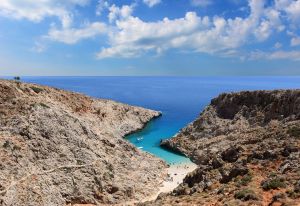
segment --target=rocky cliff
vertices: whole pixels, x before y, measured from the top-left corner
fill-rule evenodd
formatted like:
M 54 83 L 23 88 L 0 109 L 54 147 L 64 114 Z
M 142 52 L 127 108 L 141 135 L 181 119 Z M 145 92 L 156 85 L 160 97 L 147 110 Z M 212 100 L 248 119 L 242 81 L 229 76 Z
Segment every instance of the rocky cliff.
M 212 100 L 210 105 L 206 108 L 196 120 L 183 129 L 173 138 L 162 142 L 163 146 L 183 153 L 192 159 L 199 167 L 187 176 L 182 184 L 170 194 L 163 194 L 155 201 L 147 204 L 152 205 L 300 205 L 300 90 L 279 90 L 277 91 L 258 91 L 223 94 Z
M 121 139 L 127 134 L 142 128 L 151 119 L 160 115 L 159 112 L 122 104 L 107 100 L 93 99 L 83 95 L 47 87 L 10 81 L 0 80 L 0 205 L 63 205 L 80 203 L 81 204 L 113 204 L 140 201 L 155 193 L 157 186 L 165 175 L 165 163 L 149 154 L 142 152 L 126 141 Z

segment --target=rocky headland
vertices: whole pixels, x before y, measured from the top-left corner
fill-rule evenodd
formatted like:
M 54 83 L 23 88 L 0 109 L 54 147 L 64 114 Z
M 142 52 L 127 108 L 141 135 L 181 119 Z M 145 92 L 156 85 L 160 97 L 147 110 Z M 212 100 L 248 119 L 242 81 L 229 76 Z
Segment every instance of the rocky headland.
M 108 204 L 124 204 L 142 201 L 157 192 L 158 186 L 166 175 L 166 164 L 160 159 L 139 150 L 123 139 L 125 135 L 143 128 L 148 121 L 160 115 L 159 112 L 131 106 L 107 100 L 95 99 L 79 94 L 43 86 L 12 81 L 0 80 L 0 205 L 44 205 L 51 206 L 62 205 L 85 204 L 103 205 Z
M 183 183 L 178 186 L 173 192 L 166 194 L 161 194 L 156 201 L 145 203 L 140 205 L 229 205 L 259 205 L 263 206 L 288 205 L 300 205 L 300 90 L 277 90 L 275 91 L 259 91 L 232 93 L 223 94 L 212 100 L 197 119 L 179 132 L 175 137 L 162 142 L 163 146 L 182 153 L 189 157 L 193 162 L 197 164 L 198 168 L 186 176 Z

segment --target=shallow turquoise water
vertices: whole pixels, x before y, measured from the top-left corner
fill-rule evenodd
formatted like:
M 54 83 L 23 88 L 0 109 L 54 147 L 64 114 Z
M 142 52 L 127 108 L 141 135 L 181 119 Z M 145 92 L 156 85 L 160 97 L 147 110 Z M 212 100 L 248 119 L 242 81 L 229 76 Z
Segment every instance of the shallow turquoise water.
M 175 163 L 188 161 L 188 159 L 180 155 L 165 150 L 159 146 L 160 140 L 171 137 L 190 122 L 193 121 L 210 101 L 214 97 L 223 92 L 247 90 L 268 89 L 300 88 L 300 77 L 22 77 L 22 81 L 37 83 L 87 94 L 94 97 L 111 99 L 130 104 L 161 111 L 164 114 L 159 118 L 148 124 L 146 128 L 140 132 L 128 136 L 128 140 L 138 147 L 142 147 L 142 149 L 160 157 L 170 163 Z M 137 142 L 136 138 L 142 136 L 144 138 L 142 142 Z
M 168 138 L 174 135 L 178 130 L 178 126 L 174 125 L 167 125 L 167 124 L 163 122 L 166 121 L 163 117 L 159 117 L 161 118 L 156 119 L 151 122 L 141 131 L 130 135 L 126 137 L 127 139 L 138 147 L 145 151 L 149 152 L 165 160 L 170 163 L 174 163 L 189 162 L 189 159 L 184 156 L 172 152 L 167 150 L 162 149 L 159 145 L 160 139 L 163 139 Z M 136 139 L 140 137 L 144 137 L 142 141 L 139 141 Z

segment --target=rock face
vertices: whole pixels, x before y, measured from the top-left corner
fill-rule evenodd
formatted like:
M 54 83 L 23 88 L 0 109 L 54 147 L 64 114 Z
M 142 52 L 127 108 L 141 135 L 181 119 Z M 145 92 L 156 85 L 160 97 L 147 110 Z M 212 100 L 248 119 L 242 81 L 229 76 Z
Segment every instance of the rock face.
M 258 91 L 223 94 L 212 100 L 210 104 L 196 120 L 183 129 L 173 138 L 162 142 L 162 146 L 181 152 L 190 157 L 192 161 L 199 165 L 198 169 L 188 175 L 182 184 L 170 194 L 161 195 L 155 202 L 151 202 L 150 205 L 297 205 L 300 201 L 299 183 L 300 179 L 300 90 L 278 90 L 276 91 Z
M 160 115 L 159 112 L 122 104 L 107 100 L 94 99 L 78 94 L 36 85 L 10 81 L 0 80 L 0 205 L 43 205 L 90 204 L 113 204 L 140 201 L 155 193 L 157 186 L 165 176 L 165 163 L 149 154 L 142 152 L 126 141 L 122 139 L 125 135 L 142 128 L 151 119 Z

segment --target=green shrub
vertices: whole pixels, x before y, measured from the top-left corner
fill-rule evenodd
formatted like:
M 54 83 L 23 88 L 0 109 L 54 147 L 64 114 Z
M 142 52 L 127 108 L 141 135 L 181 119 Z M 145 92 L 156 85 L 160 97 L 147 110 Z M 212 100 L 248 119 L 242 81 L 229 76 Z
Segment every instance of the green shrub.
M 21 147 L 17 145 L 14 145 L 13 148 L 13 150 L 21 150 Z
M 10 144 L 8 140 L 6 140 L 3 145 L 4 148 L 8 148 Z
M 51 107 L 44 103 L 33 103 L 35 104 L 30 104 L 31 107 L 38 107 L 39 106 L 44 108 L 48 108 L 48 109 Z
M 275 172 L 271 172 L 269 175 L 270 179 L 271 178 L 277 177 L 277 174 Z
M 257 200 L 258 198 L 256 194 L 254 193 L 255 192 L 249 189 L 244 189 L 242 190 L 241 190 L 235 193 L 234 197 L 237 199 L 243 200 L 244 201 L 253 200 Z
M 264 190 L 268 190 L 282 188 L 286 187 L 286 185 L 283 179 L 277 177 L 273 179 L 269 179 L 265 181 L 264 181 L 261 183 L 262 187 Z
M 51 108 L 49 106 L 44 103 L 39 103 L 39 105 L 45 108 Z
M 300 197 L 300 193 L 295 191 L 296 190 L 289 190 L 286 192 L 289 197 L 293 199 L 296 199 Z
M 247 183 L 250 183 L 252 180 L 252 175 L 250 174 L 246 174 L 248 175 L 243 176 L 240 181 L 241 185 L 245 186 L 249 184 Z
M 39 93 L 43 91 L 43 89 L 42 88 L 31 86 L 33 87 L 29 87 L 36 93 Z
M 300 128 L 295 126 L 294 126 L 290 128 L 289 128 L 287 132 L 290 136 L 298 138 L 300 138 Z

